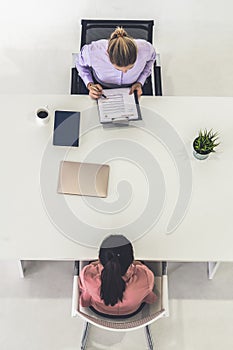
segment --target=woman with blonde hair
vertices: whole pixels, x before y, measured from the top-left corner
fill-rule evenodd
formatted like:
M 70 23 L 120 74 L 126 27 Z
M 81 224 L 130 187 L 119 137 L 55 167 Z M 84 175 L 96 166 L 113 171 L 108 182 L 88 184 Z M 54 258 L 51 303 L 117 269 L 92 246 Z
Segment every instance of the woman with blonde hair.
M 150 269 L 140 262 L 134 260 L 133 249 L 131 242 L 124 235 L 111 235 L 103 240 L 99 250 L 99 260 L 84 267 L 80 274 L 80 302 L 83 307 L 90 307 L 94 311 L 102 316 L 123 317 L 127 317 L 132 316 L 139 311 L 143 307 L 145 303 L 151 303 L 155 302 L 157 298 L 153 291 L 154 283 L 154 275 Z
M 142 93 L 142 87 L 146 79 L 151 73 L 152 68 L 156 55 L 153 46 L 147 41 L 140 39 L 134 39 L 128 35 L 126 31 L 122 27 L 118 27 L 111 35 L 109 40 L 103 39 L 95 41 L 88 45 L 84 45 L 81 51 L 77 56 L 76 61 L 76 66 L 80 76 L 89 90 L 89 95 L 95 99 L 99 98 L 102 94 L 102 88 L 131 87 L 130 92 L 131 95 L 136 90 L 139 97 Z

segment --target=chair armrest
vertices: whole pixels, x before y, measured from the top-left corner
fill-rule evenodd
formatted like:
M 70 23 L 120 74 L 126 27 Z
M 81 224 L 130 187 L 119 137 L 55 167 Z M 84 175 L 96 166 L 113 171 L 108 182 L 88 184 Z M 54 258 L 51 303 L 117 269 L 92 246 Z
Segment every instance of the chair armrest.
M 161 66 L 161 57 L 159 53 L 157 53 L 156 56 L 156 66 L 162 67 Z
M 165 311 L 165 317 L 169 317 L 169 303 L 168 286 L 168 282 L 167 269 L 168 265 L 166 261 L 163 261 L 162 264 L 162 287 L 162 307 Z
M 75 261 L 74 264 L 74 273 L 73 282 L 72 299 L 71 316 L 74 317 L 78 316 L 77 315 L 78 302 L 79 298 L 78 293 L 78 281 L 80 270 L 80 261 Z
M 78 73 L 75 67 L 72 67 L 71 70 L 71 89 L 70 93 L 73 94 L 77 94 L 78 92 L 77 93 L 78 87 Z
M 72 67 L 75 67 L 75 64 L 77 53 L 72 53 Z
M 168 287 L 168 282 L 167 275 L 163 275 L 162 278 L 162 307 L 165 311 L 165 317 L 169 317 L 169 310 Z
M 79 279 L 78 275 L 75 275 L 73 278 L 73 285 L 72 300 L 71 315 L 72 317 L 76 317 L 77 315 L 78 304 L 79 300 L 78 289 L 78 277 Z
M 71 94 L 83 94 L 88 95 L 89 93 L 89 92 L 85 85 L 83 81 L 80 77 L 76 68 L 77 67 L 72 67 L 71 70 Z
M 164 261 L 162 263 L 162 275 L 167 275 L 167 263 L 168 262 Z
M 74 262 L 74 272 L 73 283 L 72 300 L 71 315 L 72 317 L 76 317 L 78 314 L 79 293 L 79 278 L 80 270 L 84 268 L 83 267 L 89 264 L 89 261 L 80 261 L 78 260 Z
M 156 60 L 154 64 L 154 75 L 155 91 L 155 95 L 158 96 L 162 96 L 162 82 L 161 73 L 160 54 L 157 54 L 156 56 Z
M 147 78 L 143 86 L 142 85 L 142 89 L 143 95 L 152 96 L 153 94 L 152 82 L 151 75 L 148 77 Z
M 72 53 L 72 58 L 71 77 L 71 88 L 70 93 L 73 94 L 89 94 L 89 92 L 80 76 L 79 76 L 77 68 L 75 66 L 75 62 L 77 53 Z
M 80 261 L 75 261 L 74 264 L 74 276 L 79 276 L 80 270 Z
M 155 88 L 155 95 L 158 96 L 162 96 L 162 92 L 161 75 L 161 67 L 157 66 L 155 66 L 154 71 Z

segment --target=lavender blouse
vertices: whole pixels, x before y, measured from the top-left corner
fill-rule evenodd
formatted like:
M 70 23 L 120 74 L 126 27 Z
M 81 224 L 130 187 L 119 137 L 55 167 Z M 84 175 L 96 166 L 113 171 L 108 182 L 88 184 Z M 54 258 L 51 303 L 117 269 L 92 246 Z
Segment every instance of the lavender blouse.
M 143 85 L 146 79 L 151 73 L 152 67 L 156 57 L 156 54 L 153 46 L 147 41 L 139 39 L 135 39 L 138 51 L 136 61 L 133 67 L 125 73 L 118 70 L 111 63 L 107 52 L 108 40 L 103 39 L 91 43 L 91 44 L 83 46 L 82 50 L 76 57 L 76 66 L 80 76 L 86 85 L 90 82 L 93 82 L 92 71 L 97 81 L 105 86 L 110 85 L 130 85 L 136 82 L 139 82 Z

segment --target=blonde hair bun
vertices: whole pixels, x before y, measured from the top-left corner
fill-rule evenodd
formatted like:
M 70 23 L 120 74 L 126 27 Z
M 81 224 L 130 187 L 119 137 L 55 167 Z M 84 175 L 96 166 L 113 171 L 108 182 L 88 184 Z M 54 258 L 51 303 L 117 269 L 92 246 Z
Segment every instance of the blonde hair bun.
M 121 27 L 117 27 L 113 33 L 111 35 L 108 43 L 108 47 L 107 51 L 111 63 L 119 67 L 126 67 L 126 66 L 134 64 L 136 60 L 137 56 L 137 47 L 135 42 L 133 38 L 129 36 L 128 35 L 126 31 Z
M 126 37 L 128 36 L 126 30 L 125 32 L 124 28 L 120 27 L 117 27 L 115 31 L 111 34 L 110 39 L 114 39 Z

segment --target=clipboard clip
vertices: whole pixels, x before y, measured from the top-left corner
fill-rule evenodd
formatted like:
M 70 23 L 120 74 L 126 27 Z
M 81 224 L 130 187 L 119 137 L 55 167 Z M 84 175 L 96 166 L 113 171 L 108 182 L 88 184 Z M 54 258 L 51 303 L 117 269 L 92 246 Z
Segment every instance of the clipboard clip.
M 127 117 L 120 117 L 116 118 L 112 118 L 112 122 L 113 124 L 128 125 L 129 123 L 129 118 Z

